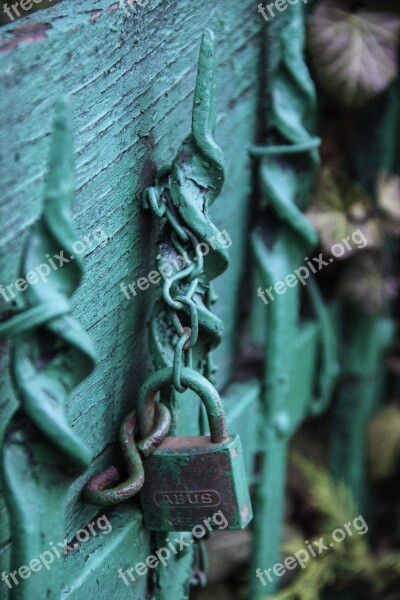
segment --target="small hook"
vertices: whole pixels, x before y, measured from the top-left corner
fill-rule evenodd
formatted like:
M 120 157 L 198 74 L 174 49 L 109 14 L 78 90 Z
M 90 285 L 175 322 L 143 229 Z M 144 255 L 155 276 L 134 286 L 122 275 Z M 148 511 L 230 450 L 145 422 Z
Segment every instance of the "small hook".
M 129 413 L 121 425 L 119 436 L 120 445 L 127 465 L 128 477 L 125 481 L 114 487 L 108 488 L 111 484 L 119 482 L 120 476 L 116 467 L 111 466 L 92 478 L 86 485 L 83 492 L 84 498 L 88 503 L 96 505 L 115 505 L 136 495 L 144 485 L 144 471 L 141 456 L 138 449 L 139 444 L 143 455 L 148 456 L 159 445 L 169 432 L 171 421 L 171 415 L 167 407 L 157 402 L 154 407 L 155 415 L 155 420 L 153 429 L 137 446 L 134 439 L 137 418 L 135 410 Z
M 140 455 L 136 447 L 134 437 L 134 433 L 136 425 L 136 410 L 127 415 L 120 428 L 119 439 L 121 447 L 127 466 L 129 476 L 127 480 L 115 487 L 107 489 L 110 484 L 115 483 L 119 480 L 119 471 L 112 465 L 91 479 L 86 485 L 83 492 L 85 500 L 91 504 L 98 505 L 113 505 L 118 503 L 131 497 L 140 491 L 144 483 L 144 471 Z

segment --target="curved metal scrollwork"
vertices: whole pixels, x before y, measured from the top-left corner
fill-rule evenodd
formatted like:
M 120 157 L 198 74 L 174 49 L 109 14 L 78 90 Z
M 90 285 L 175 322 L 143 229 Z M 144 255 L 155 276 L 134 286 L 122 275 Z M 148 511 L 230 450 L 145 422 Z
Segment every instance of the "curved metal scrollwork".
M 173 346 L 172 341 L 175 331 L 173 327 L 168 328 L 165 324 L 170 321 L 167 314 L 165 289 L 172 289 L 175 294 L 185 295 L 192 282 L 197 278 L 198 284 L 192 296 L 192 305 L 189 301 L 178 308 L 186 326 L 193 323 L 193 311 L 197 313 L 198 327 L 198 343 L 195 349 L 195 360 L 206 360 L 207 377 L 211 377 L 214 370 L 208 353 L 219 344 L 222 334 L 222 322 L 210 309 L 215 299 L 210 282 L 228 267 L 228 255 L 226 249 L 218 241 L 220 233 L 210 218 L 208 210 L 221 191 L 224 181 L 223 153 L 212 138 L 216 122 L 215 107 L 215 37 L 209 29 L 203 35 L 200 52 L 193 106 L 191 134 L 183 141 L 171 165 L 161 169 L 156 178 L 156 185 L 146 191 L 145 206 L 150 207 L 157 216 L 166 216 L 168 221 L 164 226 L 157 250 L 158 268 L 162 270 L 164 265 L 174 265 L 178 267 L 175 274 L 166 278 L 163 297 L 155 304 L 150 324 L 150 343 L 156 369 L 170 366 L 173 362 Z M 208 246 L 207 254 L 202 257 L 199 248 Z M 190 265 L 185 269 L 185 261 Z M 195 368 L 202 368 L 198 363 Z
M 77 238 L 71 222 L 71 208 L 74 190 L 73 184 L 72 143 L 68 104 L 63 100 L 57 104 L 49 163 L 48 179 L 45 193 L 43 213 L 28 234 L 24 249 L 19 271 L 21 278 L 46 263 L 49 270 L 48 278 L 38 276 L 35 285 L 28 285 L 23 295 L 23 304 L 13 309 L 8 319 L 0 323 L 0 337 L 9 336 L 12 340 L 10 367 L 13 384 L 22 410 L 39 431 L 57 447 L 74 466 L 84 468 L 90 463 L 91 453 L 84 443 L 74 434 L 65 417 L 64 406 L 65 400 L 76 386 L 91 373 L 95 364 L 95 354 L 89 338 L 82 329 L 68 314 L 71 309 L 69 298 L 78 287 L 82 276 L 82 257 L 74 255 L 72 247 Z M 60 256 L 59 264 L 66 258 L 69 262 L 60 266 L 53 260 L 52 271 L 46 258 Z
M 262 195 L 260 205 L 266 209 L 272 209 L 278 219 L 278 231 L 273 248 L 269 249 L 264 242 L 265 236 L 261 228 L 256 228 L 252 236 L 253 251 L 263 275 L 266 286 L 272 286 L 302 264 L 304 257 L 318 245 L 318 234 L 301 209 L 308 201 L 307 195 L 320 163 L 318 150 L 321 140 L 317 137 L 311 136 L 308 130 L 312 125 L 316 111 L 316 96 L 314 86 L 304 60 L 304 30 L 300 6 L 297 10 L 297 19 L 292 19 L 281 30 L 279 38 L 279 49 L 271 66 L 268 112 L 271 145 L 257 146 L 251 149 L 252 155 L 259 158 L 259 178 Z M 338 367 L 335 355 L 335 340 L 327 311 L 315 282 L 309 279 L 307 286 L 310 302 L 320 324 L 323 362 L 318 387 L 319 396 L 310 403 L 309 410 L 314 414 L 325 409 L 330 398 Z M 278 268 L 274 256 L 280 256 Z

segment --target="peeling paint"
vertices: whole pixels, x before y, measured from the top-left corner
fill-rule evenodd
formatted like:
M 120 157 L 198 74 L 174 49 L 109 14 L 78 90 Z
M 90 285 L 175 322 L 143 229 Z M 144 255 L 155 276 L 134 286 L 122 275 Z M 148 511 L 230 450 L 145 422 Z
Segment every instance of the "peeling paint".
M 22 26 L 14 30 L 12 38 L 6 41 L 6 37 L 0 37 L 0 53 L 5 53 L 15 49 L 23 42 L 30 44 L 32 44 L 43 41 L 47 38 L 47 31 L 52 29 L 52 24 L 45 22 L 47 23 L 36 23 Z
M 103 14 L 103 10 L 101 9 L 97 10 L 91 11 L 88 13 L 91 14 L 90 21 L 90 23 L 95 23 Z

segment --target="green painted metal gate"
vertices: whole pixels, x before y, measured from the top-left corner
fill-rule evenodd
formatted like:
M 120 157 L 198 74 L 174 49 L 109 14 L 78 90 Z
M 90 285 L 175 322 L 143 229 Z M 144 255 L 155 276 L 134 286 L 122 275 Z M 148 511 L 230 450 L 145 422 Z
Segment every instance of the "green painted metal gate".
M 167 600 L 188 598 L 190 584 L 202 570 L 203 544 L 186 545 L 155 567 L 145 561 L 166 543 L 164 533 L 152 534 L 144 527 L 138 499 L 105 508 L 94 507 L 81 496 L 85 483 L 110 464 L 122 464 L 118 444 L 119 425 L 136 404 L 139 389 L 152 367 L 168 367 L 172 360 L 164 338 L 165 315 L 159 305 L 151 321 L 150 350 L 147 326 L 156 300 L 160 301 L 162 277 L 150 276 L 166 247 L 157 246 L 160 206 L 143 203 L 144 190 L 163 189 L 161 166 L 175 164 L 181 195 L 207 190 L 207 202 L 193 218 L 191 201 L 179 214 L 205 243 L 211 242 L 209 232 L 221 233 L 219 249 L 205 259 L 204 311 L 199 313 L 199 350 L 194 352 L 193 363 L 214 382 L 222 396 L 230 433 L 241 435 L 247 477 L 253 496 L 252 555 L 249 598 L 258 600 L 274 593 L 277 580 L 266 591 L 254 573 L 279 561 L 289 441 L 304 421 L 327 410 L 340 373 L 345 376 L 335 407 L 337 430 L 332 443 L 332 472 L 351 486 L 363 504 L 365 492 L 363 427 L 371 415 L 382 384 L 381 358 L 391 340 L 391 319 L 356 315 L 345 353 L 341 345 L 342 306 L 327 304 L 313 280 L 303 287 L 286 283 L 284 295 L 269 301 L 265 291 L 295 271 L 318 245 L 317 232 L 304 215 L 319 164 L 316 94 L 304 57 L 305 3 L 293 3 L 266 25 L 253 2 L 157 0 L 122 6 L 110 0 L 62 2 L 2 28 L 0 35 L 0 74 L 2 86 L 2 238 L 0 242 L 2 295 L 0 430 L 2 471 L 0 505 L 0 573 L 11 574 L 0 582 L 0 597 L 14 600 L 153 597 Z M 204 29 L 215 31 L 216 111 L 210 99 L 205 138 L 209 142 L 214 118 L 216 143 L 205 172 L 187 158 L 181 145 L 190 130 L 198 54 Z M 204 415 L 192 392 L 173 394 L 173 434 L 190 436 L 206 430 Z M 367 162 L 375 172 L 395 159 L 391 149 Z M 387 120 L 376 124 L 377 145 L 387 133 Z M 208 90 L 199 87 L 195 97 L 194 112 Z M 223 154 L 225 182 L 215 165 Z M 71 99 L 71 116 L 59 97 Z M 196 136 L 196 116 L 193 136 L 199 153 L 204 151 Z M 366 343 L 369 355 L 357 361 Z M 60 265 L 60 250 L 70 259 Z M 348 423 L 356 402 L 358 415 Z

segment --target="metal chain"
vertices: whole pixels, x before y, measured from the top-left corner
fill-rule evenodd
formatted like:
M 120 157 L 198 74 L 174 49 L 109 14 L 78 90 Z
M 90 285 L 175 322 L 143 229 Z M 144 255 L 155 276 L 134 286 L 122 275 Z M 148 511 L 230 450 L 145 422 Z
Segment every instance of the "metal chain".
M 157 218 L 166 218 L 171 228 L 170 242 L 179 256 L 183 256 L 188 265 L 166 278 L 163 286 L 162 297 L 169 310 L 171 322 L 177 334 L 172 342 L 175 344 L 173 364 L 174 375 L 173 386 L 176 391 L 181 392 L 186 390 L 181 381 L 181 372 L 183 367 L 191 366 L 192 358 L 191 348 L 196 344 L 198 337 L 198 311 L 193 297 L 198 289 L 201 276 L 204 270 L 204 262 L 197 238 L 187 225 L 183 225 L 172 204 L 169 197 L 168 183 L 163 184 L 159 182 L 158 187 L 151 187 L 145 190 L 143 200 L 143 208 L 150 209 Z M 186 307 L 189 311 L 190 319 L 190 327 L 184 327 L 178 313 L 183 313 Z M 164 167 L 159 173 L 168 180 L 169 172 L 169 167 Z M 184 293 L 180 290 L 184 288 Z

